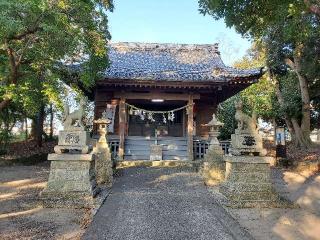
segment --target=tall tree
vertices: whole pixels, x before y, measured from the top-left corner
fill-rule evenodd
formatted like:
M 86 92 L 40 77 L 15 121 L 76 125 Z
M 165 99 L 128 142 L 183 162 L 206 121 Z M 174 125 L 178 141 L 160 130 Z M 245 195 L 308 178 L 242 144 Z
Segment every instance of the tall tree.
M 7 107 L 10 102 L 20 103 L 25 107 L 32 94 L 37 90 L 53 101 L 58 99 L 59 88 L 58 77 L 56 70 L 60 63 L 71 63 L 78 62 L 82 64 L 82 69 L 79 83 L 86 87 L 90 87 L 98 76 L 99 71 L 103 70 L 108 64 L 106 43 L 110 36 L 107 27 L 107 10 L 112 10 L 112 0 L 91 0 L 87 1 L 77 0 L 0 0 L 0 111 Z M 31 88 L 34 82 L 40 82 L 41 90 Z
M 267 64 L 270 70 L 271 76 L 275 84 L 279 104 L 284 108 L 286 103 L 281 91 L 279 82 L 279 78 L 286 74 L 294 73 L 298 81 L 301 100 L 300 114 L 299 118 L 286 116 L 286 122 L 294 138 L 295 143 L 297 147 L 307 148 L 311 146 L 310 133 L 310 126 L 311 104 L 310 88 L 319 80 L 319 74 L 308 74 L 311 68 L 320 69 L 319 64 L 319 58 L 311 60 L 309 58 L 310 54 L 318 57 L 317 53 L 319 44 L 320 27 L 319 18 L 315 9 L 320 6 L 319 1 L 303 1 L 285 0 L 280 2 L 276 0 L 258 1 L 234 1 L 212 0 L 199 0 L 200 10 L 203 14 L 210 14 L 216 19 L 224 18 L 227 26 L 233 27 L 244 36 L 260 41 L 265 45 L 267 57 Z
M 90 89 L 101 72 L 106 68 L 108 63 L 107 52 L 107 42 L 110 38 L 107 22 L 107 11 L 113 9 L 112 0 L 90 0 L 86 1 L 80 0 L 0 0 L 0 112 L 12 105 L 14 110 L 28 113 L 27 117 L 36 120 L 38 131 L 35 135 L 40 146 L 41 144 L 44 114 L 43 109 L 50 103 L 61 104 L 61 94 L 63 90 L 63 81 L 70 80 L 62 77 L 62 66 L 69 64 L 82 64 L 76 84 L 85 89 Z

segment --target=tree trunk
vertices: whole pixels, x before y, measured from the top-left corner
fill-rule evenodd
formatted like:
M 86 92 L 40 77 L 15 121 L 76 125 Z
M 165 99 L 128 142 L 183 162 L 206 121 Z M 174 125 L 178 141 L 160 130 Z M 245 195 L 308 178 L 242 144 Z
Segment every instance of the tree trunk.
M 292 138 L 292 141 L 297 148 L 311 148 L 310 131 L 309 129 L 309 135 L 306 136 L 300 126 L 297 119 L 295 118 L 290 118 L 287 113 L 284 113 L 284 118 L 287 126 Z M 275 92 L 279 103 L 281 107 L 285 107 L 285 101 L 282 95 L 280 88 L 279 83 L 275 76 L 271 75 L 270 76 L 275 84 Z M 310 117 L 309 120 L 310 122 Z
M 45 114 L 44 110 L 44 106 L 42 106 L 39 112 L 38 128 L 37 135 L 37 144 L 40 148 L 42 145 L 42 138 L 44 131 L 43 125 L 44 125 Z
M 308 85 L 306 77 L 302 74 L 301 63 L 301 59 L 303 44 L 297 45 L 295 50 L 294 55 L 293 61 L 289 59 L 286 59 L 286 62 L 289 66 L 296 74 L 298 78 L 301 97 L 302 103 L 301 110 L 302 116 L 301 121 L 301 125 L 299 125 L 297 120 L 294 124 L 295 131 L 298 131 L 296 135 L 297 138 L 302 138 L 297 140 L 300 142 L 296 145 L 305 148 L 310 148 L 312 144 L 310 136 L 311 115 L 310 100 Z
M 34 140 L 36 139 L 36 131 L 37 121 L 35 116 L 34 118 L 32 118 L 31 128 L 30 137 L 33 141 Z
M 45 117 L 44 106 L 42 106 L 39 111 L 37 115 L 35 117 L 32 122 L 32 128 L 31 133 L 32 139 L 36 140 L 36 143 L 38 147 L 40 147 L 42 146 L 42 142 L 43 130 L 44 119 Z
M 274 129 L 273 128 L 274 139 L 273 137 L 274 145 L 275 147 L 276 145 L 276 120 L 274 117 L 272 120 Z
M 49 137 L 52 141 L 53 137 L 53 118 L 54 120 L 53 106 L 54 105 L 50 104 L 50 132 Z
M 1 111 L 6 108 L 9 104 L 11 100 L 9 99 L 5 99 L 1 101 L 0 104 L 0 111 Z
M 28 127 L 27 118 L 25 118 L 25 140 L 28 140 Z

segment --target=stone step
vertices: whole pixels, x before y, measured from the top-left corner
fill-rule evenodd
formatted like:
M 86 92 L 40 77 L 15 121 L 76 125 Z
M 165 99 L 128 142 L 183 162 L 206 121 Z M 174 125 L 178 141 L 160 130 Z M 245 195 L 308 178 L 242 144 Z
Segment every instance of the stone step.
M 125 153 L 124 160 L 150 160 L 150 145 L 155 144 L 155 137 L 130 136 L 125 138 Z M 157 143 L 157 144 L 162 145 L 163 160 L 188 160 L 187 149 L 188 151 L 187 139 L 183 137 L 159 137 Z
M 187 161 L 189 160 L 187 156 L 183 156 L 171 155 L 163 155 L 163 160 L 180 160 Z
M 155 137 L 151 137 L 137 136 L 126 136 L 126 141 L 127 139 L 130 140 L 153 140 L 153 142 L 156 138 Z M 158 140 L 187 140 L 187 138 L 185 137 L 173 137 L 167 136 L 169 137 L 157 137 Z
M 195 168 L 195 170 L 196 170 L 200 163 L 198 162 L 192 161 L 188 161 L 182 160 L 184 161 L 174 160 L 163 160 L 157 161 L 143 160 L 127 161 L 123 160 L 125 161 L 118 161 L 116 165 L 117 165 L 117 168 L 124 168 L 141 166 L 150 167 L 188 167 Z
M 148 160 L 150 159 L 150 155 L 124 155 L 124 160 Z
M 141 155 L 150 156 L 150 151 L 140 150 L 131 151 L 127 149 L 125 151 L 125 156 Z M 176 156 L 181 157 L 188 157 L 187 152 L 166 152 L 168 153 L 163 153 L 163 157 L 168 157 L 172 156 L 172 157 Z
M 150 149 L 146 150 L 148 149 L 138 149 L 140 150 L 133 149 L 135 150 L 131 149 L 125 148 L 125 155 L 150 155 Z
M 163 150 L 163 155 L 174 155 L 187 156 L 187 150 Z
M 129 144 L 125 144 L 125 149 L 129 149 L 133 151 L 136 150 L 146 150 L 150 151 L 150 145 L 143 145 L 135 144 L 137 145 Z M 188 150 L 187 146 L 183 146 L 171 145 L 170 146 L 166 145 L 164 146 L 163 147 L 163 152 L 172 151 L 186 151 Z
M 150 160 L 150 155 L 125 155 L 124 158 L 124 160 Z M 172 156 L 163 156 L 163 160 L 175 160 L 188 161 L 188 157 L 186 156 L 179 156 L 176 155 Z

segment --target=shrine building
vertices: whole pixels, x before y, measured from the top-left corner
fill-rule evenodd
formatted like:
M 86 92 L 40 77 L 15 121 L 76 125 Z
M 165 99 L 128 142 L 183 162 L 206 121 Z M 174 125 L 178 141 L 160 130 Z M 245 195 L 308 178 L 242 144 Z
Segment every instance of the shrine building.
M 196 157 L 194 151 L 194 142 L 200 139 L 207 139 L 209 129 L 205 124 L 209 122 L 219 103 L 234 95 L 257 81 L 263 74 L 262 69 L 242 70 L 227 66 L 222 61 L 217 44 L 210 45 L 139 43 L 113 43 L 109 44 L 109 52 L 110 66 L 104 73 L 103 78 L 96 83 L 95 92 L 95 119 L 100 118 L 104 112 L 111 121 L 109 128 L 109 139 L 116 148 L 118 161 L 125 160 L 150 160 L 150 144 L 157 144 L 162 146 L 162 160 L 192 160 Z

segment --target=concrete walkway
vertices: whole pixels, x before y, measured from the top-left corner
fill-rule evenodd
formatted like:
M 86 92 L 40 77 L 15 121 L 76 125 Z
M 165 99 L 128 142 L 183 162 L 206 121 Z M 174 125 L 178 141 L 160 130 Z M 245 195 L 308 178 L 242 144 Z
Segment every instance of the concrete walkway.
M 221 206 L 216 203 L 213 197 L 207 190 L 197 173 L 185 168 L 132 168 L 122 170 L 113 187 L 112 192 L 108 197 L 84 235 L 82 239 L 143 240 L 153 240 L 172 239 L 176 240 L 199 239 L 220 239 L 239 239 L 243 240 L 248 239 L 253 239 Z

